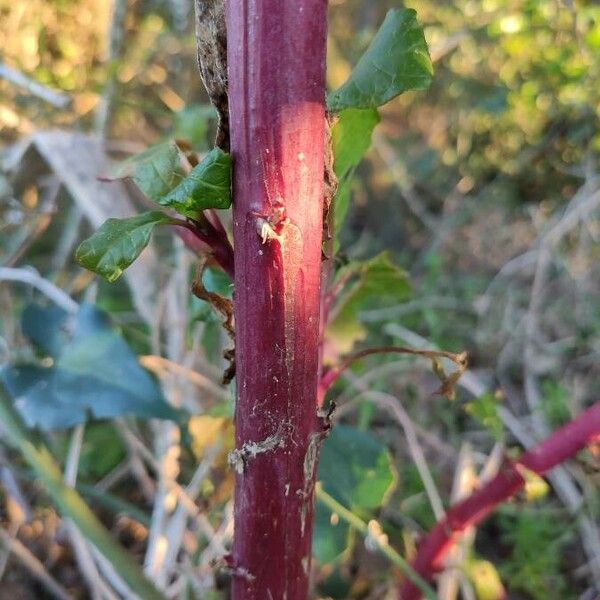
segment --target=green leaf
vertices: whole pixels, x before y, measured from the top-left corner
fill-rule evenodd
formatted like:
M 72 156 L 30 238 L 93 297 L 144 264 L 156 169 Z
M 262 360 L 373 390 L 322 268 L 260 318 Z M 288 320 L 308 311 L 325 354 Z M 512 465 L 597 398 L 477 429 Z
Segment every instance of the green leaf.
M 173 135 L 176 139 L 183 139 L 188 141 L 196 148 L 204 150 L 206 146 L 210 121 L 214 121 L 218 119 L 218 115 L 212 104 L 192 104 L 186 106 L 181 110 L 174 114 Z
M 422 28 L 417 21 L 414 9 L 393 9 L 388 12 L 382 25 L 375 37 L 345 83 L 328 97 L 328 108 L 332 111 L 339 111 L 346 108 L 370 108 L 380 106 L 406 91 L 426 89 L 432 80 L 433 70 Z
M 109 219 L 89 238 L 80 244 L 75 255 L 77 262 L 82 266 L 105 277 L 109 282 L 115 282 L 122 274 L 124 269 L 132 264 L 148 244 L 153 230 L 156 225 L 174 222 L 168 215 L 159 211 L 151 211 L 127 219 Z
M 53 321 L 46 329 L 54 340 L 60 334 L 64 338 L 62 346 L 58 349 L 52 347 L 54 361 L 49 365 L 28 364 L 8 366 L 0 371 L 0 379 L 15 402 L 17 408 L 28 425 L 46 430 L 67 428 L 90 419 L 105 419 L 129 414 L 142 418 L 154 418 L 177 419 L 178 413 L 167 404 L 158 385 L 152 376 L 140 366 L 137 357 L 123 338 L 111 328 L 106 314 L 87 304 L 82 304 L 76 316 Z M 42 314 L 45 309 L 50 316 L 52 309 L 37 307 L 38 314 Z M 30 339 L 37 339 L 39 330 L 32 334 L 28 332 Z
M 175 188 L 158 200 L 161 205 L 171 208 L 184 215 L 193 218 L 197 218 L 200 211 L 210 208 L 226 209 L 231 205 L 231 156 L 218 148 L 214 148 Z
M 353 262 L 338 271 L 333 286 L 344 284 L 345 291 L 341 294 L 334 308 L 331 321 L 328 325 L 326 333 L 328 340 L 341 354 L 349 352 L 355 343 L 366 336 L 366 330 L 358 318 L 360 309 L 372 298 L 388 298 L 397 301 L 406 301 L 410 295 L 410 289 L 407 274 L 392 262 L 388 252 L 384 252 L 367 261 L 361 262 Z
M 493 436 L 497 441 L 503 441 L 504 437 L 504 425 L 498 413 L 498 400 L 493 393 L 487 392 L 469 402 L 465 406 L 465 411 L 486 428 Z
M 43 484 L 53 501 L 58 507 L 62 515 L 72 520 L 83 535 L 96 548 L 136 595 L 147 600 L 165 600 L 165 596 L 145 577 L 143 571 L 130 553 L 114 540 L 112 536 L 83 500 L 76 490 L 64 483 L 63 474 L 47 447 L 37 437 L 27 430 L 13 404 L 6 397 L 3 389 L 0 384 L 0 422 L 4 435 L 8 442 L 19 450 L 39 481 Z
M 24 308 L 21 318 L 21 327 L 23 335 L 31 341 L 36 347 L 41 352 L 47 356 L 55 358 L 59 355 L 64 345 L 67 333 L 66 329 L 66 325 L 68 321 L 69 314 L 59 307 L 55 306 L 44 307 L 37 304 L 29 304 Z
M 370 146 L 372 132 L 380 119 L 376 108 L 364 109 L 357 109 L 349 108 L 341 112 L 332 130 L 332 138 L 334 157 L 334 168 L 338 181 L 338 188 L 335 199 L 335 227 L 336 237 L 338 235 L 346 215 L 350 197 L 350 188 L 354 171 Z
M 145 151 L 122 162 L 115 172 L 115 178 L 131 178 L 138 188 L 150 199 L 157 201 L 180 183 L 185 174 L 184 167 L 187 163 L 187 160 L 175 142 L 169 141 L 151 147 Z
M 383 505 L 387 496 L 396 485 L 396 476 L 387 448 L 369 433 L 343 425 L 336 425 L 325 442 L 321 451 L 317 478 L 326 492 L 350 510 L 359 514 L 368 514 Z M 349 525 L 330 519 L 330 511 L 318 504 L 316 515 L 313 551 L 317 559 L 323 563 L 330 562 L 345 550 L 348 544 Z

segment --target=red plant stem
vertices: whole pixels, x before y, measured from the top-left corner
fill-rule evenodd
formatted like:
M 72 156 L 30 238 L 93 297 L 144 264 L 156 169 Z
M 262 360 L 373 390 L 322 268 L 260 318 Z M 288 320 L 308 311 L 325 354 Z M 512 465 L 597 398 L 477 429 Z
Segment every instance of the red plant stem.
M 326 0 L 228 0 L 227 9 L 230 132 L 234 169 L 234 203 L 236 372 L 236 448 L 230 460 L 237 471 L 234 519 L 235 530 L 232 561 L 233 600 L 306 600 L 310 568 L 314 481 L 317 452 L 326 425 L 317 417 L 317 391 L 324 156 L 325 94 Z
M 208 254 L 212 256 L 217 264 L 233 279 L 234 275 L 234 259 L 233 250 L 225 229 L 214 211 L 208 210 L 201 214 L 198 221 L 191 221 L 182 226 L 176 225 L 175 230 L 186 246 L 196 254 Z
M 600 440 L 600 400 L 575 419 L 557 430 L 542 442 L 522 455 L 518 461 L 507 462 L 496 476 L 466 499 L 451 507 L 442 521 L 437 524 L 419 546 L 417 556 L 412 565 L 413 569 L 430 582 L 433 575 L 443 567 L 443 559 L 466 528 L 478 524 L 502 502 L 506 500 L 524 487 L 525 481 L 523 469 L 542 475 L 574 455 L 588 445 Z M 419 600 L 422 592 L 409 581 L 404 581 L 398 596 L 402 600 Z

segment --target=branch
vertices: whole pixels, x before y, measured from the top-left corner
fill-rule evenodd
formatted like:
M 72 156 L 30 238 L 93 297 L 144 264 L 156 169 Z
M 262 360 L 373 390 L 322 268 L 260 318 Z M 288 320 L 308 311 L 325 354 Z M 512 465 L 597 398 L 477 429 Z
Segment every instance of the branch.
M 205 210 L 200 215 L 198 219 L 181 226 L 175 226 L 176 233 L 183 241 L 185 245 L 197 255 L 210 254 L 225 273 L 233 279 L 234 275 L 234 262 L 233 249 L 226 232 L 216 212 L 212 210 Z
M 426 580 L 431 581 L 433 575 L 443 567 L 443 559 L 465 530 L 469 527 L 478 524 L 502 502 L 508 499 L 523 488 L 527 470 L 541 476 L 589 445 L 600 440 L 600 401 L 598 401 L 574 420 L 557 430 L 542 442 L 527 452 L 517 461 L 507 462 L 496 476 L 466 499 L 456 504 L 449 509 L 444 520 L 440 521 L 431 531 L 419 547 L 417 556 L 412 565 L 413 569 Z M 400 600 L 419 600 L 422 592 L 409 581 L 405 581 L 400 590 L 399 595 Z
M 384 346 L 365 349 L 349 355 L 338 364 L 328 369 L 323 373 L 319 382 L 318 393 L 318 404 L 322 405 L 326 393 L 337 380 L 343 372 L 349 368 L 354 362 L 369 355 L 390 353 L 397 354 L 406 354 L 420 356 L 428 358 L 432 361 L 433 370 L 443 383 L 436 393 L 452 398 L 454 397 L 454 386 L 467 367 L 467 356 L 465 352 L 457 354 L 445 351 L 431 350 L 423 350 L 397 346 Z M 453 362 L 457 367 L 456 371 L 448 375 L 444 371 L 439 360 L 445 358 Z
M 78 309 L 78 305 L 69 295 L 49 281 L 38 274 L 31 268 L 18 268 L 0 267 L 0 282 L 5 281 L 14 281 L 26 284 L 36 288 L 61 308 L 71 314 L 75 313 Z
M 14 85 L 26 90 L 30 94 L 39 98 L 58 109 L 65 109 L 69 107 L 71 103 L 71 98 L 65 94 L 59 91 L 51 89 L 36 81 L 26 76 L 22 73 L 14 69 L 3 63 L 0 63 L 0 78 L 4 79 Z

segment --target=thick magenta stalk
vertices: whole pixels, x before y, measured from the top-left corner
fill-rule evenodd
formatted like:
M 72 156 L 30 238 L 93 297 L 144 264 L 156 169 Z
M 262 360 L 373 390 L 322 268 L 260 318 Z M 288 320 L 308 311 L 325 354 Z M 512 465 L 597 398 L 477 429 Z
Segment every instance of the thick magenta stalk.
M 234 170 L 235 322 L 237 375 L 236 448 L 230 459 L 237 472 L 235 499 L 235 529 L 232 562 L 234 600 L 303 600 L 307 597 L 313 508 L 314 473 L 318 448 L 325 425 L 317 416 L 317 388 L 324 158 L 325 92 L 326 0 L 228 0 L 227 9 L 230 131 Z
M 574 455 L 586 446 L 600 440 L 600 400 L 574 420 L 559 429 L 538 445 L 521 456 L 518 461 L 505 464 L 497 476 L 467 498 L 449 509 L 445 518 L 434 527 L 418 548 L 417 557 L 411 566 L 425 579 L 431 580 L 432 576 L 443 567 L 443 559 L 465 529 L 480 522 L 501 503 L 523 488 L 525 481 L 523 469 L 542 475 Z M 417 600 L 421 598 L 421 592 L 410 581 L 406 581 L 400 591 L 399 596 L 400 600 Z

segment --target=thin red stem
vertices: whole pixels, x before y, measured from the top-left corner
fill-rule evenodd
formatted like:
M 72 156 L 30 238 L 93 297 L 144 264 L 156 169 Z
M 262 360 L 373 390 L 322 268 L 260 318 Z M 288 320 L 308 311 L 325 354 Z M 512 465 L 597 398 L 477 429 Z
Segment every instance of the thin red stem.
M 406 354 L 422 356 L 429 358 L 439 358 L 444 357 L 454 362 L 462 370 L 466 365 L 466 356 L 463 354 L 456 354 L 444 351 L 430 350 L 419 350 L 406 347 L 394 346 L 384 346 L 365 349 L 347 356 L 338 364 L 324 370 L 319 382 L 318 393 L 318 398 L 319 406 L 322 406 L 327 392 L 343 373 L 357 361 L 367 356 L 377 354 Z
M 210 209 L 202 213 L 198 220 L 191 220 L 175 227 L 176 234 L 184 241 L 186 246 L 196 254 L 208 254 L 212 256 L 217 264 L 233 279 L 234 275 L 234 259 L 233 250 L 226 231 L 216 213 Z
M 518 461 L 507 462 L 496 476 L 466 499 L 451 507 L 448 511 L 445 518 L 436 525 L 419 546 L 417 556 L 412 565 L 413 569 L 429 582 L 434 574 L 443 568 L 443 559 L 458 540 L 465 529 L 478 524 L 500 504 L 523 488 L 525 484 L 524 469 L 543 475 L 587 446 L 600 440 L 600 401 L 598 401 L 575 419 L 556 431 L 542 442 L 522 455 Z M 409 581 L 405 581 L 400 590 L 399 595 L 400 600 L 418 600 L 422 597 L 420 590 Z

